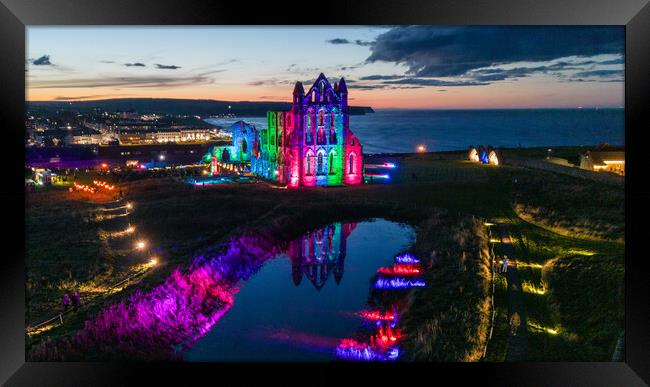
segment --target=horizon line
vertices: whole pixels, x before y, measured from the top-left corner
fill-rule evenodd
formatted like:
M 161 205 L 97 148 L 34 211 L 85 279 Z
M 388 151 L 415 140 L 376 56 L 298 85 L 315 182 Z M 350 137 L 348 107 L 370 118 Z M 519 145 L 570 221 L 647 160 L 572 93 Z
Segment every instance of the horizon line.
M 506 106 L 490 107 L 422 107 L 388 107 L 376 108 L 370 105 L 350 105 L 350 107 L 369 107 L 376 111 L 397 110 L 514 110 L 537 109 L 624 109 L 626 106 L 602 105 L 580 106 L 514 106 L 510 107 Z M 262 101 L 240 100 L 228 100 L 197 98 L 181 98 L 159 97 L 119 97 L 115 98 L 90 99 L 68 100 L 25 100 L 26 103 L 74 103 L 93 102 L 117 100 L 139 100 L 149 99 L 172 100 L 199 101 L 232 102 L 230 103 L 277 103 L 290 104 L 293 102 L 287 101 Z

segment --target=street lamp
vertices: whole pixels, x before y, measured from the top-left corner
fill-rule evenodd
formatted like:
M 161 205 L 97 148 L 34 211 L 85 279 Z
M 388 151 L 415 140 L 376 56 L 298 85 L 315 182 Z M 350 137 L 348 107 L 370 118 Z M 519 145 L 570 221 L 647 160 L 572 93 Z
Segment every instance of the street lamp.
M 133 204 L 131 203 L 127 203 L 126 206 L 126 208 L 130 210 L 131 209 L 133 208 Z
M 141 240 L 136 243 L 136 249 L 141 250 L 143 250 L 146 246 L 147 245 L 146 241 L 142 240 Z

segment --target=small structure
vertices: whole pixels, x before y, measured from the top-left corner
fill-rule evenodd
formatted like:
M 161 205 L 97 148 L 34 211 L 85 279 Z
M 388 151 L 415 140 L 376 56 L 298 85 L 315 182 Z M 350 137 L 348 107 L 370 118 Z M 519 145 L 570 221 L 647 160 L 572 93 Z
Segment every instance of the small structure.
M 501 157 L 499 153 L 493 148 L 489 144 L 487 148 L 485 148 L 481 145 L 477 148 L 470 145 L 468 155 L 468 159 L 473 162 L 495 165 L 499 165 Z
M 488 163 L 494 165 L 499 165 L 499 161 L 500 159 L 495 149 L 494 149 L 490 146 L 488 146 L 487 155 Z
M 615 173 L 624 176 L 625 174 L 625 155 L 624 148 L 620 147 L 612 147 L 605 145 L 601 145 L 595 149 L 589 150 L 580 156 L 580 168 L 595 171 L 603 171 Z
M 218 146 L 212 147 L 211 158 L 211 173 L 213 176 L 219 173 L 222 167 L 234 171 L 242 171 L 247 170 L 250 163 L 257 161 L 259 145 L 258 144 L 259 132 L 255 127 L 243 121 L 237 121 L 231 125 L 232 137 L 232 145 Z
M 468 154 L 468 159 L 471 161 L 475 162 L 479 162 L 479 156 L 478 151 L 475 147 L 471 146 Z

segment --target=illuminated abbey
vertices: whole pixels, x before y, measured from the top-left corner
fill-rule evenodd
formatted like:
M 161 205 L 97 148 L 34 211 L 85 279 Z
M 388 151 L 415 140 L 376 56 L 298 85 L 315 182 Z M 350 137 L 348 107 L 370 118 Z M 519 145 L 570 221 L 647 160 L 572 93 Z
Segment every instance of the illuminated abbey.
M 233 124 L 232 145 L 214 147 L 212 152 L 213 174 L 219 165 L 230 163 L 249 165 L 251 173 L 289 187 L 301 187 L 347 185 L 355 185 L 363 183 L 363 169 L 362 146 L 349 128 L 348 90 L 344 78 L 333 84 L 321 73 L 313 85 L 306 93 L 301 82 L 296 82 L 293 92 L 292 106 L 289 111 L 277 112 L 273 111 L 267 112 L 267 128 L 260 130 L 242 121 Z

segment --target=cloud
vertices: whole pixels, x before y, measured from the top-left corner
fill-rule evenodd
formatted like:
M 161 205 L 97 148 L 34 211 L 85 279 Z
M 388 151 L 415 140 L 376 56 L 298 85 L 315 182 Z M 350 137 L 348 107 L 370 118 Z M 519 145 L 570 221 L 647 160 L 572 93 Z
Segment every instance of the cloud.
M 102 60 L 98 62 L 101 62 L 99 63 L 111 64 L 115 63 L 115 61 L 109 60 Z
M 625 62 L 624 58 L 622 57 L 620 57 L 620 58 L 598 62 L 597 63 L 601 65 L 605 65 L 620 64 L 624 64 Z
M 180 66 L 172 65 L 155 64 L 156 68 L 159 69 L 169 69 L 173 70 L 181 68 Z
M 339 44 L 353 44 L 361 46 L 371 46 L 375 43 L 372 41 L 367 41 L 357 40 L 350 40 L 343 38 L 333 38 L 335 39 L 326 40 L 327 43 L 338 45 Z
M 418 89 L 423 88 L 426 86 L 416 85 L 400 85 L 380 84 L 359 84 L 354 86 L 354 90 L 365 90 L 388 89 L 393 90 L 404 89 Z
M 253 86 L 271 86 L 284 85 L 291 86 L 295 85 L 296 80 L 285 80 L 274 78 L 269 79 L 259 80 L 249 82 L 248 85 Z M 304 85 L 308 85 L 309 81 L 304 81 L 302 82 Z
M 36 80 L 30 83 L 30 88 L 39 89 L 64 88 L 97 88 L 108 87 L 131 88 L 166 88 L 181 87 L 190 85 L 207 84 L 215 83 L 209 75 L 223 71 L 224 70 L 216 70 L 195 75 L 181 76 L 176 77 L 172 76 L 119 76 L 96 78 L 58 79 Z
M 370 46 L 374 44 L 374 41 L 367 41 L 355 40 L 354 43 L 360 46 Z
M 355 85 L 354 88 L 356 90 L 366 90 L 383 89 L 388 88 L 388 85 L 382 84 L 364 84 L 366 85 L 358 84 L 360 85 Z
M 502 26 L 445 27 L 412 26 L 398 26 L 380 34 L 371 46 L 371 54 L 367 59 L 369 63 L 380 61 L 406 65 L 408 74 L 420 77 L 441 77 L 460 76 L 470 71 L 491 66 L 524 61 L 547 61 L 570 56 L 592 56 L 600 54 L 622 54 L 624 50 L 624 28 L 615 26 L 609 27 L 568 26 L 564 27 Z
M 353 70 L 361 67 L 366 64 L 364 63 L 359 63 L 361 64 L 347 65 L 339 65 L 336 69 L 336 71 L 344 71 Z
M 215 64 L 215 66 L 221 66 L 234 63 L 241 62 L 241 60 L 239 59 L 234 58 Z
M 50 60 L 50 55 L 44 55 L 32 61 L 32 64 L 35 65 L 39 66 L 40 65 L 53 65 Z
M 363 76 L 358 79 L 360 80 L 390 80 L 403 78 L 406 76 L 402 75 L 371 75 L 367 76 Z
M 562 82 L 594 82 L 601 83 L 620 82 L 624 82 L 625 78 L 624 69 L 600 69 L 577 72 L 570 75 L 563 75 L 560 77 Z
M 292 98 L 290 98 L 286 96 L 260 96 L 259 99 L 268 100 L 281 101 L 285 101 Z
M 132 95 L 130 94 L 112 94 L 108 95 L 106 94 L 102 94 L 100 95 L 92 95 L 80 96 L 72 97 L 58 96 L 54 98 L 54 100 L 59 101 L 74 101 L 92 99 L 109 98 L 122 97 Z
M 136 63 L 125 63 L 124 66 L 129 67 L 146 67 L 146 65 L 142 63 L 138 62 L 134 62 Z
M 447 86 L 451 87 L 456 86 L 480 86 L 489 84 L 485 82 L 471 81 L 449 81 L 436 79 L 426 78 L 404 78 L 404 79 L 384 81 L 383 84 L 392 85 L 403 85 L 426 86 L 434 86 L 438 87 L 443 86 Z
M 352 42 L 347 39 L 339 38 L 333 38 L 335 39 L 326 40 L 327 43 L 334 44 L 349 44 Z
M 595 70 L 580 72 L 575 74 L 575 77 L 581 78 L 590 77 L 606 78 L 617 77 L 624 77 L 624 70 L 618 69 L 614 70 Z

